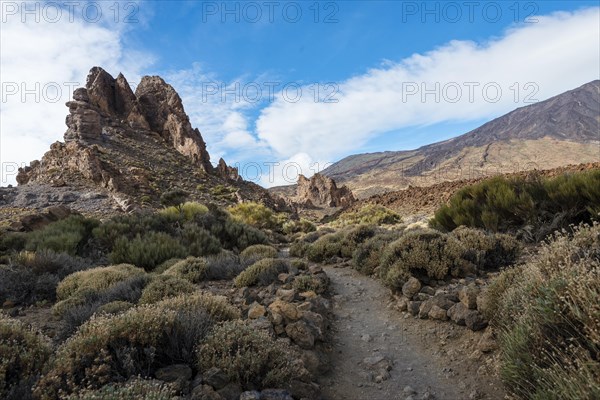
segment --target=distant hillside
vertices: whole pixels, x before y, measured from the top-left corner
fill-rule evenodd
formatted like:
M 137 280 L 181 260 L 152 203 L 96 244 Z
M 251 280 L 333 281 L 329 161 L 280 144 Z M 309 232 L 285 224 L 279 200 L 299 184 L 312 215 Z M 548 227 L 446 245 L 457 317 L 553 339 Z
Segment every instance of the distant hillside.
M 426 186 L 448 180 L 468 179 L 483 175 L 514 172 L 532 169 L 549 169 L 566 165 L 600 161 L 600 79 L 536 104 L 520 108 L 491 121 L 472 131 L 457 137 L 409 151 L 394 151 L 354 155 L 345 158 L 326 169 L 322 173 L 347 186 L 361 199 L 371 195 L 404 188 L 409 185 Z

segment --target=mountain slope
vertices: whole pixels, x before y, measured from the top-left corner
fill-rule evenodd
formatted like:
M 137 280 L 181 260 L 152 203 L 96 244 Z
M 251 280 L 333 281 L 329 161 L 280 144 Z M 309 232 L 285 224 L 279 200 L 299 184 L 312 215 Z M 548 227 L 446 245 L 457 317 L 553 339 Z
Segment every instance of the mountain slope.
M 519 108 L 505 115 L 493 120 L 470 132 L 448 140 L 424 146 L 416 150 L 353 155 L 345 158 L 325 169 L 322 173 L 350 187 L 354 193 L 363 198 L 373 194 L 400 189 L 409 185 L 425 186 L 442 181 L 471 178 L 502 172 L 516 172 L 531 169 L 548 169 L 570 164 L 600 161 L 600 81 L 596 80 L 580 87 L 535 104 Z

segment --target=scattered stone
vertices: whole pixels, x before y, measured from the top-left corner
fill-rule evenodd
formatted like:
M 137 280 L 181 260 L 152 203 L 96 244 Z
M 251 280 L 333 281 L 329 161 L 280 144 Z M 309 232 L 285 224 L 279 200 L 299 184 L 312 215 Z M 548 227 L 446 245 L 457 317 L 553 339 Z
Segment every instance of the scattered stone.
M 203 373 L 203 381 L 212 387 L 217 390 L 221 389 L 226 386 L 230 382 L 227 376 L 220 368 L 213 367 Z
M 408 312 L 412 315 L 414 316 L 418 315 L 420 308 L 422 302 L 418 301 L 409 301 L 407 307 Z
M 367 334 L 361 336 L 361 340 L 368 343 L 371 342 L 372 342 L 373 339 L 371 335 Z
M 296 321 L 298 322 L 291 323 L 286 326 L 285 329 L 286 334 L 297 344 L 304 349 L 310 349 L 314 347 L 315 337 L 312 330 L 305 321 Z
M 293 398 L 291 394 L 286 390 L 282 389 L 266 389 L 261 392 L 260 400 L 293 400 Z
M 461 302 L 470 309 L 477 309 L 477 297 L 480 291 L 478 287 L 473 284 L 469 285 L 461 288 L 458 292 L 458 296 Z
M 417 393 L 411 386 L 405 386 L 403 390 L 404 393 L 408 395 L 413 395 Z
M 247 391 L 245 392 L 244 392 L 240 395 L 239 400 L 259 400 L 261 399 L 261 395 L 260 392 L 256 391 Z
M 273 312 L 279 314 L 289 321 L 295 321 L 301 318 L 301 313 L 297 310 L 296 306 L 292 304 L 279 299 L 278 299 L 269 305 L 269 309 Z
M 323 272 L 323 270 L 321 266 L 317 265 L 313 265 L 309 267 L 309 272 L 314 275 L 314 274 L 318 274 Z
M 284 301 L 288 302 L 292 302 L 296 300 L 297 294 L 296 290 L 292 289 L 283 289 L 281 288 L 277 290 L 276 295 Z
M 477 311 L 473 310 L 466 315 L 465 321 L 465 325 L 470 329 L 474 331 L 482 330 L 487 327 L 488 323 L 482 315 Z
M 216 392 L 225 400 L 237 400 L 239 399 L 242 392 L 242 389 L 239 383 L 235 382 L 231 382 L 226 385 L 226 386 Z
M 444 321 L 448 319 L 447 312 L 447 311 L 442 308 L 438 307 L 437 305 L 433 305 L 429 311 L 428 313 L 428 317 L 432 319 Z
M 477 347 L 481 352 L 486 353 L 491 352 L 497 349 L 497 344 L 492 330 L 490 326 L 490 328 L 486 329 L 480 339 L 478 343 Z
M 190 399 L 193 400 L 224 400 L 222 396 L 217 393 L 210 385 L 200 385 L 195 387 L 192 391 Z
M 413 277 L 410 277 L 408 281 L 403 285 L 402 289 L 402 293 L 409 299 L 410 299 L 415 295 L 418 293 L 421 288 L 421 284 L 419 280 Z
M 457 303 L 448 310 L 447 313 L 448 317 L 454 322 L 459 325 L 465 325 L 465 320 L 470 311 L 466 305 L 462 303 Z
M 264 316 L 266 314 L 266 310 L 264 306 L 258 303 L 254 302 L 250 307 L 248 311 L 248 318 L 251 319 L 257 319 Z
M 431 296 L 435 295 L 435 289 L 434 289 L 430 286 L 423 286 L 420 290 L 420 292 Z
M 391 361 L 386 358 L 382 356 L 373 356 L 371 357 L 367 357 L 363 359 L 363 363 L 367 369 L 374 370 L 384 370 L 389 371 L 392 369 L 392 365 Z

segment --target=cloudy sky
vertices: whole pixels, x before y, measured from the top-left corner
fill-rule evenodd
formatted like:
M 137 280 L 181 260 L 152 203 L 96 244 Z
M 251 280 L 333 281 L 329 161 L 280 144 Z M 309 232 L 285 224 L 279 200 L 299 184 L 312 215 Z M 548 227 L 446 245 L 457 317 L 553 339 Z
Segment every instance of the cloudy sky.
M 459 135 L 513 109 L 545 99 L 600 77 L 600 9 L 597 1 L 450 2 L 376 1 L 271 2 L 171 1 L 43 2 L 0 1 L 1 6 L 0 78 L 2 85 L 0 117 L 0 159 L 2 163 L 2 185 L 13 183 L 16 168 L 41 157 L 51 143 L 62 139 L 67 102 L 74 87 L 83 85 L 89 68 L 98 64 L 115 76 L 121 71 L 134 86 L 143 75 L 161 75 L 178 90 L 194 126 L 200 128 L 214 162 L 223 156 L 229 164 L 239 164 L 243 176 L 267 186 L 291 183 L 298 171 L 308 175 L 346 156 L 355 153 L 407 149 Z

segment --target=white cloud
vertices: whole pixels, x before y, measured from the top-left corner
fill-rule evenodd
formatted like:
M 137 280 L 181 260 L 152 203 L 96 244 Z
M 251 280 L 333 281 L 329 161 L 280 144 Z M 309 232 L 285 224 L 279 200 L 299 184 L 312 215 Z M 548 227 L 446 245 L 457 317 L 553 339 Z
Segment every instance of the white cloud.
M 258 137 L 270 146 L 277 157 L 284 159 L 292 158 L 297 154 L 307 154 L 314 160 L 332 160 L 359 150 L 370 139 L 404 128 L 450 121 L 469 121 L 494 117 L 526 104 L 526 95 L 538 90 L 533 99 L 542 100 L 598 78 L 600 67 L 600 46 L 599 7 L 571 13 L 562 12 L 538 18 L 539 22 L 512 27 L 501 37 L 485 43 L 466 41 L 452 41 L 443 46 L 423 54 L 415 54 L 397 63 L 386 61 L 379 67 L 340 83 L 337 103 L 315 103 L 311 95 L 304 95 L 298 103 L 287 102 L 280 96 L 269 106 L 263 109 L 256 125 Z M 426 88 L 434 88 L 437 81 L 442 95 L 437 102 L 432 94 L 422 98 L 420 84 L 426 84 Z M 447 94 L 443 97 L 443 86 L 456 81 L 463 94 L 455 103 L 447 100 L 455 98 L 455 86 L 446 86 Z M 491 101 L 497 97 L 493 86 L 487 87 L 487 101 L 482 89 L 487 83 L 496 84 L 503 90 L 496 103 Z M 412 89 L 410 82 L 416 82 L 419 93 L 408 97 L 406 89 Z M 480 85 L 474 89 L 472 102 L 469 98 L 469 81 Z M 518 83 L 520 90 L 515 101 L 516 88 L 513 83 Z M 303 87 L 303 93 L 309 93 L 309 88 Z
M 114 75 L 122 71 L 131 83 L 139 81 L 141 69 L 152 63 L 153 58 L 147 54 L 124 49 L 122 38 L 127 29 L 132 29 L 134 24 L 122 24 L 124 8 L 117 20 L 111 10 L 103 9 L 103 17 L 97 22 L 85 21 L 82 17 L 82 8 L 76 8 L 72 14 L 64 8 L 60 14 L 44 14 L 43 7 L 35 14 L 23 14 L 23 2 L 9 2 L 17 6 L 16 14 L 12 15 L 13 9 L 6 9 L 7 2 L 2 4 L 1 49 L 2 95 L 0 126 L 0 159 L 2 163 L 2 185 L 15 183 L 14 167 L 21 166 L 41 157 L 53 141 L 61 140 L 66 129 L 65 118 L 67 111 L 64 103 L 69 100 L 74 88 L 84 85 L 87 74 L 92 66 L 99 65 Z M 24 6 L 31 10 L 41 6 L 41 2 L 31 2 Z M 23 97 L 24 89 L 34 92 Z M 139 23 L 143 23 L 143 15 L 137 15 Z

